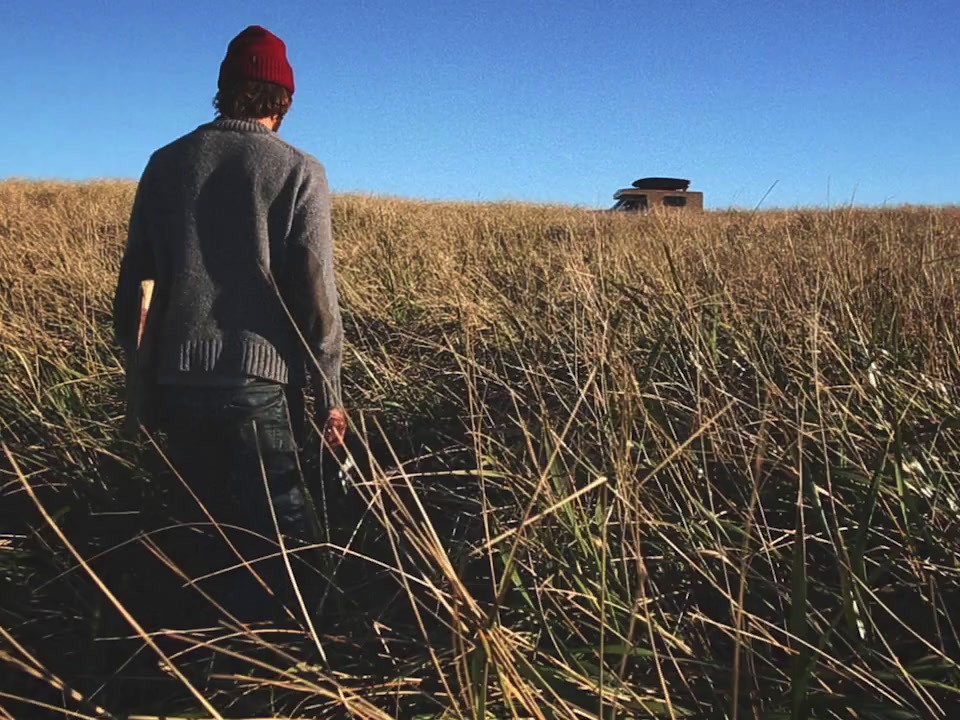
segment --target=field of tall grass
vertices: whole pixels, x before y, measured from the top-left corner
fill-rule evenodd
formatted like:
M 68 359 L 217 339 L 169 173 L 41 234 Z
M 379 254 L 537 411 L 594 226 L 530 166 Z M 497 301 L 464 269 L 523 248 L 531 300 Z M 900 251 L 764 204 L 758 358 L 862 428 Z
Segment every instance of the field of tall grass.
M 323 579 L 324 597 L 272 627 L 242 627 L 216 610 L 205 579 L 186 577 L 177 559 L 224 541 L 163 461 L 162 439 L 122 437 L 122 363 L 112 340 L 109 309 L 134 187 L 121 181 L 69 184 L 0 182 L 0 718 L 794 718 L 949 718 L 960 711 L 960 210 L 947 208 L 833 209 L 628 216 L 560 206 L 442 203 L 337 195 L 333 221 L 347 344 L 343 384 L 352 424 L 349 453 L 333 460 L 308 447 L 303 472 L 322 523 L 315 548 L 296 555 L 277 545 L 291 563 L 309 563 Z

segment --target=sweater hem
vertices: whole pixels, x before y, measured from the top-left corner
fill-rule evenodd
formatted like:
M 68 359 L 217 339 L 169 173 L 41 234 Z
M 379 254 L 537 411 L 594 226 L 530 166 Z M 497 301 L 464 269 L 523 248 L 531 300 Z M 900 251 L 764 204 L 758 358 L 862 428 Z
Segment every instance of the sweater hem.
M 189 340 L 181 343 L 171 357 L 164 358 L 158 369 L 158 377 L 174 377 L 198 373 L 240 378 L 251 377 L 286 384 L 290 381 L 290 372 L 286 362 L 274 346 L 268 343 L 248 340 L 237 343 L 225 343 L 223 338 L 209 338 L 200 340 Z

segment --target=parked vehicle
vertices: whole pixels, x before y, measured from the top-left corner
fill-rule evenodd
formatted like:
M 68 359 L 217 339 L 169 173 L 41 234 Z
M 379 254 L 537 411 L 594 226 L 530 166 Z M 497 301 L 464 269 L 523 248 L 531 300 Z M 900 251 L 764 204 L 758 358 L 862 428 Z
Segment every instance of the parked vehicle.
M 702 192 L 688 190 L 690 183 L 688 179 L 657 177 L 649 177 L 636 180 L 631 187 L 618 190 L 614 195 L 616 202 L 611 211 L 639 212 L 658 207 L 684 209 L 692 211 L 703 211 L 703 196 Z

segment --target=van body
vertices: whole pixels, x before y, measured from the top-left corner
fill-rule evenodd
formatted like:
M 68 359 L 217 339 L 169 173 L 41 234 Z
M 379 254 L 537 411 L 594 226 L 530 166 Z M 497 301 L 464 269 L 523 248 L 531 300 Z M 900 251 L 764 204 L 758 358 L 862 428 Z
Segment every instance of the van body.
M 688 191 L 689 180 L 674 178 L 641 178 L 633 183 L 633 187 L 621 189 L 614 194 L 615 204 L 611 209 L 613 211 L 640 212 L 660 207 L 693 211 L 703 211 L 703 192 Z

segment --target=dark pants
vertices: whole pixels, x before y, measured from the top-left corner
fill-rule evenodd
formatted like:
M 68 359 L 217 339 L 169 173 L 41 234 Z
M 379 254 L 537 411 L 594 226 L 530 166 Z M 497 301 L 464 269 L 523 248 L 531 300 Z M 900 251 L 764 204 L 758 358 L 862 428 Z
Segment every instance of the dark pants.
M 310 509 L 303 491 L 296 438 L 302 418 L 292 419 L 286 389 L 278 384 L 259 382 L 249 385 L 229 387 L 159 386 L 158 397 L 160 429 L 167 435 L 166 449 L 174 467 L 219 524 L 242 528 L 223 528 L 241 555 L 252 564 L 277 597 L 271 598 L 247 568 L 241 567 L 199 584 L 242 621 L 251 622 L 279 617 L 280 601 L 299 615 L 288 573 L 282 558 L 256 561 L 260 557 L 278 552 L 277 531 L 269 508 L 271 503 L 287 549 L 293 549 L 313 540 Z M 189 519 L 207 524 L 203 533 L 190 530 L 194 538 L 185 559 L 192 578 L 241 562 L 196 505 Z M 300 587 L 309 605 L 317 583 L 317 573 L 304 565 L 310 559 L 301 552 L 290 558 Z

